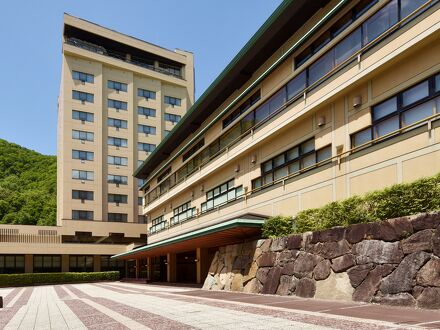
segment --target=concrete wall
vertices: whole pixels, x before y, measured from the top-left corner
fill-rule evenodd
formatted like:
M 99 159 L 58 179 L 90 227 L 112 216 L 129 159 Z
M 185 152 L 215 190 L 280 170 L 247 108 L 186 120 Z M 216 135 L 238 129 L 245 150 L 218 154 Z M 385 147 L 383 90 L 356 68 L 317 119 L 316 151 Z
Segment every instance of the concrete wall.
M 440 213 L 431 213 L 379 222 L 353 225 L 346 228 L 338 227 L 323 231 L 272 239 L 261 240 L 219 248 L 213 260 L 204 284 L 204 289 L 213 290 L 240 291 L 251 293 L 294 295 L 302 297 L 366 302 L 436 309 L 440 309 Z

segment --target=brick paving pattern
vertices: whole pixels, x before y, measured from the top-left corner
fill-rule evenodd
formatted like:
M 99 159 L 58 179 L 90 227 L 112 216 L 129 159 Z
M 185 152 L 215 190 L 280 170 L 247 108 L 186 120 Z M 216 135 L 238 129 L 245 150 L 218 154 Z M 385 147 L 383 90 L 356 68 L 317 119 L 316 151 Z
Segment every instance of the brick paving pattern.
M 0 295 L 4 297 L 4 308 L 0 310 L 0 329 L 164 329 L 345 329 L 440 329 L 440 311 L 410 309 L 346 302 L 340 302 L 313 299 L 208 291 L 190 288 L 115 282 L 105 283 L 63 285 L 0 289 Z

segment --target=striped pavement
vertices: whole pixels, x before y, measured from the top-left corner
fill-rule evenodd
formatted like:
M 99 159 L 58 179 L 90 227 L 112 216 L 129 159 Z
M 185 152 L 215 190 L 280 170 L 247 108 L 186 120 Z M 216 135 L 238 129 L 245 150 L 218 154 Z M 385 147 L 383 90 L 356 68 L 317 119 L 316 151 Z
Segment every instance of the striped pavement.
M 4 308 L 0 310 L 0 329 L 174 329 L 345 329 L 440 329 L 440 311 L 415 310 L 364 304 L 346 303 L 296 298 L 207 291 L 189 288 L 114 282 L 105 283 L 77 284 L 0 289 L 0 293 L 4 298 Z

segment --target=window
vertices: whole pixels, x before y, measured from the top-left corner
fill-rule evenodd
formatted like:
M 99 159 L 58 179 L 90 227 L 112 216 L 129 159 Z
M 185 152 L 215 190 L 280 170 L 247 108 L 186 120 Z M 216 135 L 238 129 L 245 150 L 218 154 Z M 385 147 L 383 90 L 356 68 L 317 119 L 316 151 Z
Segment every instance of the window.
M 82 72 L 76 71 L 72 71 L 72 78 L 75 80 L 82 81 L 80 82 L 94 83 L 94 75 Z
M 314 139 L 310 139 L 261 164 L 261 170 L 262 176 L 252 181 L 252 187 L 255 189 L 281 179 L 287 176 L 298 172 L 303 169 L 306 169 L 320 162 L 330 159 L 332 155 L 331 145 L 327 146 L 315 151 L 315 143 Z
M 166 113 L 164 115 L 164 119 L 167 121 L 169 121 L 173 123 L 178 123 L 176 122 L 180 121 L 181 117 L 182 116 L 173 114 Z
M 73 170 L 72 170 L 72 179 L 89 181 L 93 181 L 94 179 L 94 172 L 92 171 Z
M 154 150 L 156 146 L 153 144 L 138 142 L 138 150 L 141 151 L 150 152 L 154 151 Z
M 112 156 L 109 155 L 107 161 L 108 164 L 110 165 L 127 166 L 128 162 L 128 158 L 124 157 Z
M 114 127 L 118 129 L 127 129 L 128 125 L 126 120 L 112 118 L 108 118 L 108 119 L 107 123 L 109 127 Z
M 94 141 L 94 134 L 93 132 L 89 132 L 76 130 L 72 130 L 72 138 L 75 139 L 86 141 Z
M 24 264 L 25 264 L 23 255 L 11 255 L 7 254 L 9 255 L 0 255 L 0 273 L 5 274 L 7 274 L 24 273 L 25 269 Z
M 93 191 L 77 190 L 72 190 L 72 199 L 87 200 L 92 200 L 94 199 L 94 195 Z
M 128 177 L 126 176 L 116 175 L 108 174 L 107 178 L 107 182 L 111 184 L 118 184 L 127 185 L 128 183 Z
M 168 73 L 174 76 L 180 77 L 182 76 L 181 72 L 181 68 L 179 67 L 166 64 L 159 62 L 159 68 L 167 73 Z
M 72 98 L 76 100 L 81 100 L 79 101 L 85 102 L 94 103 L 94 95 L 89 93 L 77 91 L 78 90 L 73 90 L 72 93 Z
M 371 127 L 369 127 L 353 134 L 351 138 L 351 146 L 353 147 L 357 147 L 366 143 L 372 140 L 372 132 Z
M 427 80 L 413 87 L 402 93 L 402 106 L 407 106 L 425 98 L 429 96 L 429 81 Z
M 225 204 L 233 201 L 243 196 L 243 186 L 234 187 L 234 181 L 233 179 L 229 181 L 218 186 L 211 190 L 206 193 L 206 202 L 201 204 L 201 211 L 204 212 L 208 211 Z
M 108 145 L 119 147 L 127 147 L 128 143 L 128 140 L 123 138 L 109 137 L 108 138 Z
M 93 220 L 93 211 L 77 210 L 72 210 L 72 219 L 75 220 Z
M 193 155 L 204 146 L 204 140 L 203 138 L 200 140 L 194 145 L 185 153 L 182 156 L 182 158 L 183 162 L 184 162 Z
M 144 107 L 138 106 L 138 114 L 141 115 L 142 115 L 148 118 L 149 117 L 156 117 L 156 110 L 151 108 Z
M 364 39 L 363 41 L 365 45 L 366 44 L 372 41 L 388 29 L 398 21 L 398 7 L 397 0 L 392 0 L 392 1 L 368 19 L 366 21 L 362 26 Z
M 260 100 L 261 96 L 260 90 L 259 90 L 253 94 L 249 97 L 235 110 L 223 120 L 223 128 L 225 128 L 228 126 L 236 119 L 242 114 L 246 112 L 249 108 Z
M 107 86 L 110 89 L 114 89 L 112 90 L 127 92 L 127 84 L 110 80 L 109 79 Z
M 83 122 L 94 122 L 94 117 L 93 113 L 86 112 L 74 110 L 72 110 L 72 119 L 77 120 L 79 120 Z
M 138 133 L 142 133 L 150 135 L 156 135 L 156 128 L 151 126 L 138 124 Z
M 171 173 L 171 167 L 168 167 L 167 169 L 163 171 L 160 175 L 157 176 L 157 183 L 159 183 L 166 177 Z
M 144 185 L 145 181 L 142 179 L 137 179 L 137 184 L 138 188 L 142 187 Z
M 127 110 L 127 102 L 120 101 L 118 100 L 108 99 L 108 106 L 109 108 L 113 108 L 119 110 Z
M 164 96 L 164 103 L 167 104 L 174 106 L 181 106 L 181 99 L 179 98 L 168 96 Z
M 317 81 L 325 75 L 334 68 L 334 53 L 333 51 L 329 51 L 310 66 L 308 70 L 309 74 L 309 85 L 311 85 Z
M 306 71 L 304 71 L 290 81 L 287 85 L 287 99 L 291 99 L 297 96 L 302 93 L 302 92 L 306 87 L 306 80 L 307 76 Z
M 74 256 L 76 255 L 70 255 L 69 258 L 69 271 L 72 272 L 93 272 L 93 256 L 83 255 Z
M 120 276 L 125 277 L 121 274 L 125 274 L 125 261 L 120 259 L 116 260 L 115 259 L 111 259 L 111 256 L 102 256 L 100 257 L 101 271 L 119 271 L 121 275 Z
M 377 139 L 393 132 L 397 133 L 398 130 L 422 120 L 435 114 L 438 109 L 436 103 L 440 94 L 435 88 L 437 80 L 437 76 L 433 76 L 376 105 L 372 109 L 373 126 L 351 135 L 352 147 L 356 147 L 373 139 Z
M 435 77 L 435 90 L 436 92 L 440 91 L 440 74 L 437 74 Z
M 153 234 L 163 230 L 167 228 L 167 221 L 165 220 L 163 215 L 152 220 L 152 225 L 149 230 L 150 234 Z
M 128 196 L 127 195 L 117 194 L 108 194 L 108 202 L 111 203 L 120 203 L 127 204 L 128 198 Z
M 338 35 L 353 23 L 357 19 L 377 2 L 377 0 L 362 0 L 351 10 L 349 11 L 330 27 L 330 29 L 324 32 L 308 47 L 298 55 L 295 58 L 295 67 L 297 68 L 307 61 L 310 57 L 316 53 L 330 41 Z
M 142 197 L 138 197 L 138 206 L 142 206 L 143 204 L 143 198 Z
M 127 214 L 123 213 L 108 213 L 108 222 L 127 222 L 128 216 Z
M 61 272 L 61 256 L 57 255 L 34 255 L 33 258 L 33 272 L 36 273 L 44 273 Z
M 141 97 L 148 99 L 156 99 L 156 92 L 144 89 L 138 88 L 138 96 Z
M 334 53 L 335 59 L 335 65 L 338 65 L 347 59 L 353 54 L 357 52 L 362 46 L 362 38 L 361 29 L 359 28 L 350 34 L 339 43 L 335 46 L 334 50 L 335 54 Z
M 79 159 L 83 161 L 87 160 L 88 161 L 93 161 L 94 159 L 94 153 L 92 152 L 77 150 L 72 150 L 72 158 L 75 159 Z
M 424 0 L 400 0 L 401 15 L 400 18 L 402 19 L 406 17 L 419 7 L 428 1 Z
M 170 220 L 170 225 L 172 226 L 190 219 L 194 217 L 196 214 L 196 209 L 195 207 L 191 207 L 191 202 L 188 202 L 181 205 L 173 210 L 173 216 Z

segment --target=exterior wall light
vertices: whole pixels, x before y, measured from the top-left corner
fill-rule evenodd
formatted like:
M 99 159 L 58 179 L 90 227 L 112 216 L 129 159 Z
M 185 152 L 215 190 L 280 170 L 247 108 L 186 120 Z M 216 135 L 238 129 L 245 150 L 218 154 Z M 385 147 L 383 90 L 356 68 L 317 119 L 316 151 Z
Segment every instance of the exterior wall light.
M 355 108 L 361 106 L 362 102 L 362 96 L 355 96 L 353 99 L 353 107 Z

